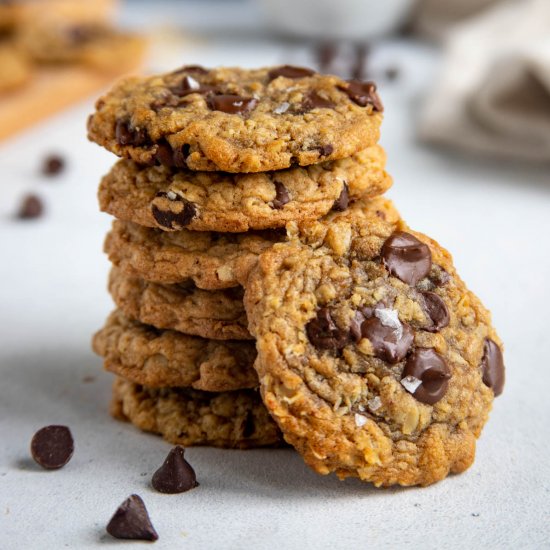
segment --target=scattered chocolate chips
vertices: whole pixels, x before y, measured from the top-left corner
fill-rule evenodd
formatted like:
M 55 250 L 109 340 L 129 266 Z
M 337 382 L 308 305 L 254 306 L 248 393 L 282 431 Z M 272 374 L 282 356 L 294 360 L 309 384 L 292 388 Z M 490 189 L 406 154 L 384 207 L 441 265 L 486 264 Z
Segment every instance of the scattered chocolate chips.
M 152 478 L 152 486 L 158 491 L 162 493 L 173 494 L 185 492 L 198 486 L 194 470 L 184 457 L 184 448 L 181 446 L 175 446 L 169 453 L 161 467 L 155 472 Z
M 189 224 L 197 215 L 197 209 L 195 204 L 178 195 L 172 191 L 167 192 L 159 192 L 153 200 L 151 204 L 151 210 L 154 218 L 161 227 L 172 230 L 176 230 L 181 229 Z
M 409 233 L 403 232 L 396 232 L 386 240 L 382 248 L 381 254 L 385 265 L 390 273 L 409 285 L 414 286 L 430 273 L 431 265 L 431 252 L 428 246 Z
M 59 155 L 49 155 L 44 159 L 42 167 L 42 173 L 47 176 L 53 176 L 58 174 L 62 172 L 65 166 L 65 162 L 63 158 Z
M 414 338 L 413 332 L 409 325 L 401 322 L 401 330 L 391 326 L 384 325 L 381 320 L 376 317 L 372 317 L 364 321 L 361 326 L 361 334 L 371 342 L 375 356 L 389 363 L 394 364 L 404 359 L 412 345 Z
M 119 145 L 141 146 L 150 144 L 149 137 L 145 128 L 133 128 L 128 121 L 119 120 L 116 124 L 115 129 L 115 134 L 116 140 Z
M 481 364 L 482 370 L 482 379 L 484 384 L 493 390 L 495 397 L 500 395 L 502 393 L 505 381 L 505 370 L 502 352 L 499 346 L 491 339 L 487 338 L 484 344 L 484 353 Z
M 325 108 L 332 109 L 336 106 L 331 100 L 323 97 L 317 92 L 314 90 L 306 94 L 303 100 L 301 105 L 300 114 L 308 112 L 316 108 Z
M 74 452 L 74 443 L 72 435 L 68 427 L 59 425 L 51 425 L 42 428 L 35 433 L 31 442 L 31 454 L 34 460 L 41 466 L 46 469 L 59 469 L 69 462 Z
M 335 323 L 328 308 L 324 307 L 318 310 L 316 317 L 309 321 L 306 327 L 306 332 L 312 345 L 319 349 L 338 350 L 343 349 L 349 340 L 347 332 L 340 329 Z
M 316 72 L 310 69 L 288 65 L 284 65 L 273 69 L 268 73 L 269 82 L 281 76 L 286 78 L 293 79 L 297 79 L 312 76 Z
M 284 184 L 278 181 L 274 181 L 276 196 L 274 200 L 273 200 L 271 204 L 273 209 L 281 209 L 286 204 L 290 201 L 290 197 L 289 193 Z
M 448 309 L 441 297 L 433 292 L 425 291 L 427 292 L 421 292 L 424 300 L 424 309 L 427 316 L 430 320 L 430 324 L 426 327 L 424 329 L 430 332 L 437 332 L 448 325 L 450 320 Z
M 24 197 L 18 210 L 17 217 L 20 219 L 32 219 L 40 217 L 43 214 L 44 208 L 42 201 L 37 195 L 29 194 Z
M 450 371 L 444 359 L 436 352 L 431 348 L 417 348 L 408 358 L 402 374 L 402 378 L 401 382 L 407 390 L 419 401 L 426 404 L 432 405 L 442 399 L 446 392 L 448 387 L 448 381 L 451 377 Z
M 223 112 L 230 114 L 245 114 L 254 109 L 258 102 L 258 100 L 254 98 L 247 98 L 237 95 L 228 94 L 224 95 L 217 95 L 208 97 L 207 102 L 210 109 Z
M 358 80 L 347 80 L 347 86 L 340 85 L 338 88 L 347 94 L 352 101 L 358 105 L 364 107 L 368 105 L 372 105 L 374 111 L 383 112 L 383 105 L 376 91 L 376 84 L 369 81 L 365 82 Z
M 109 522 L 106 529 L 109 534 L 118 539 L 124 539 L 154 541 L 158 540 L 158 535 L 151 522 L 143 500 L 138 495 L 133 494 L 121 504 Z
M 349 188 L 347 184 L 348 183 L 344 183 L 340 195 L 336 200 L 333 205 L 332 210 L 342 212 L 340 211 L 344 211 L 348 208 L 349 202 Z

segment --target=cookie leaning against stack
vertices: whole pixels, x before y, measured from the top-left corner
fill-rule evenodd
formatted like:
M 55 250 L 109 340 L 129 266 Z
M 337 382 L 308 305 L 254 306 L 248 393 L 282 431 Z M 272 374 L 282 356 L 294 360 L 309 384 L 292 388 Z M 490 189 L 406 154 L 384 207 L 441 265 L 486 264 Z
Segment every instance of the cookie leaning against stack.
M 99 191 L 100 208 L 118 218 L 104 245 L 113 265 L 108 287 L 118 308 L 94 338 L 94 350 L 104 358 L 105 368 L 117 375 L 113 390 L 113 413 L 143 429 L 160 433 L 171 442 L 244 448 L 282 443 L 281 433 L 261 402 L 254 364 L 256 353 L 243 305 L 243 287 L 260 254 L 288 237 L 289 232 L 312 244 L 337 239 L 334 223 L 368 223 L 382 217 L 395 226 L 399 218 L 390 201 L 378 198 L 392 183 L 385 169 L 385 153 L 377 144 L 382 108 L 373 83 L 344 80 L 297 67 L 285 66 L 258 70 L 216 69 L 188 66 L 168 74 L 124 80 L 98 102 L 88 124 L 90 138 L 122 158 L 102 180 Z

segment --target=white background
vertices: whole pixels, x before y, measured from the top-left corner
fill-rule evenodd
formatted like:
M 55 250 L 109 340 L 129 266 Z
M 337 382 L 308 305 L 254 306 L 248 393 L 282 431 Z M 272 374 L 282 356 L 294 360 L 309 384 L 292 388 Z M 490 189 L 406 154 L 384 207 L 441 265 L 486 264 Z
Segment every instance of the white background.
M 85 120 L 92 108 L 92 99 L 0 145 L 1 189 L 0 214 L 0 549 L 117 547 L 122 544 L 105 535 L 104 527 L 117 506 L 132 492 L 142 495 L 160 537 L 154 548 L 452 548 L 550 548 L 550 465 L 548 443 L 550 411 L 550 354 L 548 311 L 550 304 L 550 167 L 533 167 L 469 158 L 427 148 L 414 141 L 414 122 L 419 104 L 436 73 L 438 57 L 432 50 L 405 42 L 388 42 L 377 47 L 371 64 L 375 75 L 390 64 L 399 66 L 402 74 L 396 82 L 379 81 L 386 111 L 382 140 L 396 184 L 389 194 L 411 226 L 436 238 L 453 253 L 459 273 L 492 311 L 494 322 L 506 346 L 507 383 L 478 444 L 477 459 L 470 471 L 425 489 L 376 489 L 352 479 L 345 482 L 312 473 L 292 450 L 229 451 L 197 448 L 187 450 L 187 457 L 196 470 L 201 487 L 183 495 L 161 495 L 149 488 L 150 477 L 171 446 L 107 416 L 111 376 L 101 371 L 101 361 L 90 352 L 90 338 L 112 307 L 104 286 L 109 264 L 101 252 L 102 240 L 111 220 L 98 212 L 95 194 L 98 181 L 116 159 L 85 139 Z M 164 32 L 164 46 L 154 49 L 149 65 L 157 69 L 188 63 L 256 66 L 282 62 L 307 61 L 308 48 L 283 46 L 255 38 L 172 41 Z M 35 430 L 50 422 L 70 425 L 77 443 L 74 458 L 63 470 L 52 472 L 41 471 L 29 458 L 29 442 Z M 25 222 L 13 218 L 20 196 L 30 190 L 43 196 L 48 210 L 42 219 Z M 41 159 L 52 151 L 67 157 L 67 171 L 50 180 L 39 174 Z M 160 2 L 151 17 L 137 12 L 126 14 L 130 24 L 163 19 Z

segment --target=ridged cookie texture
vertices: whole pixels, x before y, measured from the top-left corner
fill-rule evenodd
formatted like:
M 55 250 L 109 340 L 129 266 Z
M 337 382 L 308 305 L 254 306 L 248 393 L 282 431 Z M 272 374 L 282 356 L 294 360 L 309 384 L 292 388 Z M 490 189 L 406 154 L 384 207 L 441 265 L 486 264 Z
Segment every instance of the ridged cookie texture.
M 128 160 L 120 160 L 102 180 L 98 195 L 101 210 L 123 220 L 168 231 L 176 231 L 184 228 L 199 231 L 240 232 L 284 227 L 289 222 L 315 220 L 327 214 L 335 207 L 345 209 L 350 201 L 382 195 L 390 186 L 392 181 L 384 169 L 386 156 L 381 147 L 375 146 L 356 153 L 350 158 L 303 167 L 297 167 L 279 171 L 248 174 L 233 174 L 221 172 L 195 172 L 188 170 L 175 171 L 163 166 L 145 167 Z
M 149 388 L 117 377 L 114 383 L 111 413 L 115 418 L 129 421 L 142 430 L 159 434 L 172 444 L 188 446 L 208 445 L 217 447 L 245 449 L 259 447 L 283 445 L 283 439 L 277 426 L 266 410 L 256 389 L 217 393 L 212 393 L 182 388 L 165 388 L 161 389 Z
M 343 211 L 332 212 L 319 221 L 297 224 L 291 223 L 286 230 L 253 231 L 245 233 L 194 232 L 183 229 L 176 232 L 168 232 L 140 226 L 131 222 L 115 221 L 105 241 L 105 250 L 111 262 L 127 275 L 158 283 L 172 284 L 192 281 L 199 289 L 214 290 L 246 285 L 248 274 L 257 262 L 258 256 L 278 242 L 287 240 L 288 232 L 299 233 L 303 242 L 315 242 L 326 237 L 332 240 L 338 220 L 369 223 L 383 217 L 391 224 L 397 223 L 399 216 L 392 202 L 382 197 L 377 197 L 369 200 L 358 200 Z
M 261 256 L 257 268 L 251 273 L 244 297 L 252 334 L 257 338 L 258 359 L 255 364 L 265 405 L 280 427 L 287 442 L 291 443 L 315 471 L 324 474 L 335 472 L 341 479 L 353 475 L 378 486 L 429 484 L 468 468 L 474 460 L 476 443 L 495 398 L 503 389 L 504 371 L 500 341 L 491 324 L 489 313 L 458 276 L 449 253 L 428 237 L 410 230 L 403 221 L 396 226 L 379 219 L 377 223 L 334 226 L 336 237 L 313 246 L 296 240 L 275 245 Z
M 305 166 L 348 157 L 378 142 L 382 106 L 372 82 L 345 81 L 335 76 L 318 74 L 308 69 L 282 66 L 251 70 L 236 68 L 207 69 L 197 66 L 186 66 L 176 71 L 155 76 L 126 78 L 96 102 L 96 111 L 88 121 L 88 138 L 114 153 L 142 164 L 162 164 L 170 167 L 243 173 L 285 169 L 295 165 Z
M 96 353 L 104 358 L 104 365 L 106 369 L 133 382 L 153 387 L 169 387 L 182 386 L 210 392 L 220 392 L 258 387 L 257 376 L 252 366 L 256 356 L 255 346 L 250 342 L 217 341 L 187 335 L 171 330 L 160 330 L 129 319 L 116 309 L 107 320 L 105 326 L 93 337 L 93 348 Z

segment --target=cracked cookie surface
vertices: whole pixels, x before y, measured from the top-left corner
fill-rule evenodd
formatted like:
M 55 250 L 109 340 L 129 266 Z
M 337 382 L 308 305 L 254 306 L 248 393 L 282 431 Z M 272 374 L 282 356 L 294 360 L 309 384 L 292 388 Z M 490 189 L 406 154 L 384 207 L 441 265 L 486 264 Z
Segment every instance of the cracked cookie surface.
M 219 392 L 258 387 L 257 375 L 252 367 L 256 354 L 254 343 L 210 340 L 169 330 L 162 330 L 128 319 L 119 311 L 115 310 L 109 317 L 104 326 L 93 338 L 93 348 L 96 353 L 104 358 L 104 365 L 106 369 L 131 381 L 153 387 L 166 387 L 183 386 L 205 391 Z
M 349 201 L 381 195 L 391 186 L 391 178 L 385 171 L 385 153 L 381 147 L 375 146 L 364 150 L 346 159 L 284 170 L 249 174 L 235 174 L 215 172 L 195 172 L 188 170 L 175 171 L 162 166 L 144 167 L 128 160 L 120 160 L 102 180 L 98 195 L 101 210 L 123 220 L 174 232 L 183 228 L 200 231 L 241 232 L 253 229 L 267 229 L 284 227 L 287 222 L 319 219 L 334 208 L 344 209 Z
M 426 485 L 469 468 L 475 456 L 475 443 L 486 420 L 495 395 L 501 393 L 505 377 L 500 341 L 491 325 L 490 314 L 456 274 L 450 254 L 430 238 L 410 230 L 402 221 L 397 228 L 380 219 L 377 223 L 340 226 L 337 239 L 314 246 L 294 241 L 276 245 L 262 255 L 248 282 L 245 299 L 250 331 L 257 339 L 258 358 L 256 364 L 264 403 L 287 439 L 313 469 L 322 474 L 334 472 L 341 478 L 354 476 L 378 485 Z
M 88 122 L 88 137 L 119 156 L 131 159 L 141 164 L 160 164 L 194 170 L 237 172 L 255 172 L 286 169 L 293 165 L 305 166 L 325 161 L 346 158 L 378 141 L 382 107 L 373 82 L 345 81 L 335 76 L 318 74 L 308 69 L 284 66 L 250 70 L 235 68 L 206 69 L 198 66 L 187 66 L 172 72 L 155 76 L 126 78 L 96 102 L 96 110 Z
M 153 282 L 172 284 L 192 280 L 197 287 L 209 290 L 245 286 L 249 272 L 256 263 L 259 254 L 279 242 L 286 240 L 287 234 L 285 230 L 273 230 L 239 233 L 196 232 L 183 229 L 176 232 L 167 232 L 116 220 L 107 236 L 104 248 L 111 262 L 128 275 Z M 330 228 L 336 220 L 355 219 L 367 222 L 383 217 L 392 225 L 400 218 L 391 201 L 381 197 L 368 200 L 360 200 L 353 203 L 344 211 L 331 213 L 317 222 L 307 222 L 300 224 L 300 233 L 305 241 L 319 240 L 335 232 Z M 297 224 L 289 224 L 290 229 Z
M 159 389 L 149 388 L 117 377 L 113 385 L 113 394 L 111 413 L 117 419 L 129 421 L 142 430 L 159 434 L 172 444 L 188 446 L 199 445 L 243 449 L 268 446 L 278 446 L 284 443 L 279 430 L 265 408 L 256 390 L 246 390 L 218 393 L 212 393 L 182 388 L 165 388 Z

